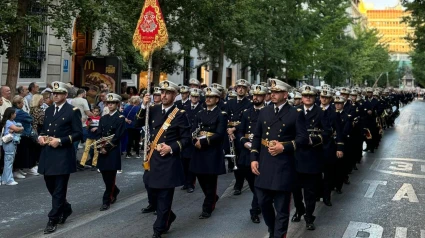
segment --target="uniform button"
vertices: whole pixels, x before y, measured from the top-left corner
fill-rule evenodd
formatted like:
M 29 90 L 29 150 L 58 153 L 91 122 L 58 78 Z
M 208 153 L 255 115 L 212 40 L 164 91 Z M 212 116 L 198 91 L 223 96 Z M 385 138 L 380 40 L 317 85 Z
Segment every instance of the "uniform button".
M 166 138 L 166 136 L 163 137 Z

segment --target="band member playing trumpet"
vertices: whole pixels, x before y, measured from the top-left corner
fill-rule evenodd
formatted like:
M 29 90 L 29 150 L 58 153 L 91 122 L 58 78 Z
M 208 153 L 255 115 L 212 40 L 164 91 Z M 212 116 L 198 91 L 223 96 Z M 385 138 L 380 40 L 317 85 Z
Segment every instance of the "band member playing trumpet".
M 52 208 L 48 214 L 49 220 L 44 231 L 45 234 L 51 233 L 55 231 L 58 224 L 64 224 L 66 220 L 72 213 L 71 204 L 68 203 L 66 197 L 69 178 L 71 173 L 76 172 L 75 151 L 73 146 L 73 142 L 78 141 L 82 138 L 83 133 L 81 121 L 81 114 L 77 107 L 72 106 L 66 102 L 68 92 L 64 83 L 60 82 L 52 82 L 53 90 L 52 89 L 54 104 L 46 109 L 44 119 L 43 128 L 38 139 L 39 144 L 43 146 L 42 148 L 38 170 L 39 173 L 44 175 L 46 186 L 52 198 Z
M 242 113 L 247 109 L 252 107 L 252 103 L 246 96 L 248 92 L 249 88 L 249 84 L 245 79 L 240 79 L 236 81 L 236 85 L 237 99 L 229 100 L 226 105 L 227 105 L 226 110 L 229 120 L 227 132 L 230 138 L 230 140 L 234 140 L 239 125 L 242 117 Z M 234 175 L 235 175 L 236 182 L 234 186 L 234 195 L 240 195 L 242 188 L 244 180 L 244 175 L 235 169 Z M 234 143 L 234 151 L 236 156 L 233 160 L 229 160 L 228 165 L 228 170 L 233 172 L 234 165 L 234 161 L 238 160 L 241 149 L 240 143 Z
M 99 157 L 97 166 L 101 173 L 105 184 L 105 191 L 103 197 L 103 204 L 100 209 L 101 212 L 109 209 L 110 205 L 115 203 L 118 195 L 120 191 L 116 185 L 116 178 L 117 170 L 121 170 L 121 138 L 125 132 L 125 117 L 119 113 L 117 109 L 120 107 L 121 96 L 110 92 L 106 97 L 106 104 L 109 110 L 109 114 L 101 117 L 99 124 L 99 132 L 102 138 L 113 137 L 109 140 L 101 141 L 101 145 L 95 145 L 99 150 Z
M 263 108 L 260 113 L 254 132 L 251 153 L 251 168 L 253 173 L 257 176 L 255 180 L 256 193 L 261 210 L 266 224 L 270 233 L 269 237 L 276 238 L 286 237 L 289 221 L 291 192 L 294 188 L 294 184 L 296 179 L 295 160 L 294 152 L 301 146 L 307 145 L 309 141 L 306 127 L 304 114 L 291 106 L 287 102 L 290 86 L 282 81 L 275 79 L 270 79 L 271 98 L 274 105 Z
M 226 113 L 220 110 L 217 105 L 220 97 L 220 92 L 215 88 L 208 87 L 204 89 L 206 98 L 205 102 L 207 108 L 197 113 L 195 121 L 192 126 L 192 132 L 199 131 L 198 135 L 194 135 L 194 144 L 196 148 L 192 154 L 189 169 L 192 172 L 196 175 L 205 197 L 202 208 L 202 212 L 199 217 L 199 219 L 206 219 L 210 217 L 215 208 L 215 204 L 219 198 L 216 193 L 218 176 L 226 173 L 224 157 L 222 150 L 224 140 L 226 135 L 227 119 Z
M 184 171 L 181 159 L 181 152 L 190 142 L 190 128 L 188 119 L 185 111 L 178 109 L 174 103 L 175 98 L 180 87 L 169 81 L 164 81 L 160 83 L 161 97 L 162 104 L 150 106 L 148 118 L 149 135 L 151 158 L 145 158 L 145 168 L 150 170 L 148 176 L 144 178 L 144 182 L 148 184 L 149 189 L 152 194 L 152 198 L 156 200 L 156 204 L 157 218 L 153 226 L 154 233 L 152 237 L 157 238 L 170 229 L 171 225 L 177 217 L 171 209 L 175 187 L 182 186 L 185 181 Z M 143 124 L 146 115 L 145 111 L 150 101 L 150 95 L 146 94 L 143 100 L 142 110 L 137 119 L 139 124 Z
M 259 85 L 254 85 L 250 88 L 253 96 L 253 105 L 254 106 L 243 112 L 242 119 L 237 135 L 237 140 L 241 145 L 241 152 L 237 164 L 238 170 L 244 180 L 246 179 L 253 194 L 250 213 L 252 222 L 255 223 L 260 223 L 259 214 L 262 212 L 258 204 L 258 200 L 255 191 L 254 183 L 255 177 L 251 170 L 250 154 L 253 136 L 253 132 L 257 122 L 260 111 L 264 108 L 264 104 L 265 96 L 268 91 L 266 87 Z

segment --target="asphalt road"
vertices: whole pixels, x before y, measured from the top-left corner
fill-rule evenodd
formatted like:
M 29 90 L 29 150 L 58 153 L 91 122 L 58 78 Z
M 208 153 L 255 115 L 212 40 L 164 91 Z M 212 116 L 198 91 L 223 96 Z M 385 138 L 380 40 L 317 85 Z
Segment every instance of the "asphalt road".
M 290 223 L 288 237 L 311 238 L 355 238 L 359 237 L 380 238 L 425 238 L 425 155 L 422 150 L 425 146 L 425 119 L 425 102 L 416 101 L 402 109 L 401 116 L 397 119 L 395 128 L 386 130 L 379 149 L 373 154 L 365 153 L 358 170 L 351 175 L 351 184 L 343 186 L 343 195 L 332 194 L 333 207 L 325 207 L 322 202 L 317 202 L 316 213 L 316 231 L 307 231 L 303 220 L 299 223 Z M 0 186 L 0 237 L 152 237 L 152 225 L 155 219 L 153 214 L 141 214 L 140 209 L 147 205 L 147 195 L 142 182 L 143 173 L 140 159 L 123 159 L 123 173 L 118 175 L 117 184 L 122 190 L 117 202 L 106 212 L 99 212 L 103 191 L 103 182 L 100 174 L 92 171 L 79 172 L 71 175 L 68 193 L 68 200 L 72 205 L 74 212 L 64 225 L 58 226 L 57 232 L 50 236 L 43 235 L 43 230 L 47 221 L 47 214 L 50 209 L 51 201 L 41 176 L 19 180 L 18 186 Z M 202 191 L 197 187 L 193 194 L 188 194 L 177 187 L 173 204 L 173 210 L 177 215 L 177 219 L 168 233 L 164 237 L 212 238 L 219 237 L 239 238 L 252 237 L 257 238 L 269 237 L 263 219 L 260 224 L 254 224 L 250 221 L 249 208 L 252 195 L 246 188 L 240 196 L 232 196 L 233 174 L 219 176 L 218 192 L 221 197 L 211 219 L 199 220 L 203 198 Z

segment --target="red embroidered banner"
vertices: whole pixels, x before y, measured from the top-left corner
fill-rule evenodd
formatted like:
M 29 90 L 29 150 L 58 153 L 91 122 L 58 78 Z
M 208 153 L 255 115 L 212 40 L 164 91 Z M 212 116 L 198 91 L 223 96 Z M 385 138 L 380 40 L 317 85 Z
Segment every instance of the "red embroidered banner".
M 145 61 L 147 61 L 154 51 L 159 49 L 165 46 L 168 42 L 168 35 L 164 19 L 159 5 L 158 0 L 145 0 L 141 15 L 138 22 L 133 38 L 133 44 L 136 49 L 140 51 Z

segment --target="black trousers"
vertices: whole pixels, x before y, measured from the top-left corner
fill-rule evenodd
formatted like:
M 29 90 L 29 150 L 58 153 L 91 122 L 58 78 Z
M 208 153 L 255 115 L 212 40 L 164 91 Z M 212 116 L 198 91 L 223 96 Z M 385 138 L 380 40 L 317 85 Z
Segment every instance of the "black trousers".
M 105 184 L 105 191 L 103 197 L 103 204 L 110 205 L 112 198 L 116 196 L 119 192 L 120 191 L 116 185 L 116 177 L 117 171 L 115 170 L 111 170 L 113 171 L 101 171 L 102 177 Z
M 157 214 L 157 218 L 153 226 L 154 233 L 155 232 L 162 233 L 168 230 L 169 226 L 170 217 L 175 215 L 171 209 L 174 193 L 175 188 L 171 188 L 163 189 L 150 188 L 152 194 L 156 199 L 157 206 L 156 208 Z
M 264 220 L 267 226 L 268 226 L 269 232 L 274 233 L 274 238 L 286 238 L 287 231 L 288 229 L 290 210 L 291 193 L 286 191 L 281 191 L 269 190 L 256 187 L 255 190 L 258 197 L 258 201 L 261 208 Z
M 205 197 L 202 208 L 203 212 L 211 213 L 214 211 L 216 203 L 218 199 L 217 190 L 218 175 L 204 174 L 197 174 L 196 176 L 200 185 L 205 196 Z
M 127 129 L 128 137 L 128 141 L 126 151 L 127 154 L 131 154 L 131 149 L 132 147 L 136 154 L 137 155 L 139 155 L 140 137 L 141 139 L 140 129 L 129 128 Z
M 321 174 L 310 174 L 298 173 L 298 185 L 296 189 L 294 189 L 293 195 L 294 199 L 294 203 L 297 211 L 301 212 L 305 211 L 306 215 L 305 217 L 306 221 L 311 222 L 315 221 L 313 215 L 315 208 L 316 201 L 316 197 L 318 182 L 321 178 Z M 305 206 L 304 208 L 303 198 L 304 197 Z M 303 197 L 302 188 L 304 191 L 304 195 Z
M 145 184 L 145 188 L 147 192 L 149 206 L 150 204 L 156 211 L 157 205 L 157 197 L 156 199 L 155 195 L 152 190 L 147 183 L 143 183 Z
M 66 198 L 67 192 L 67 188 L 70 174 L 63 175 L 45 175 L 44 178 L 47 188 L 49 192 L 52 197 L 52 208 L 48 215 L 49 219 L 55 222 L 58 222 L 63 213 L 68 213 L 71 209 L 71 204 L 68 203 Z
M 336 180 L 337 176 L 336 175 L 337 173 L 335 164 L 326 164 L 324 168 L 323 179 L 323 198 L 326 199 L 330 200 L 331 198 L 331 193 L 333 189 L 334 189 L 336 184 Z
M 182 161 L 183 161 L 183 165 L 185 176 L 185 186 L 187 186 L 189 188 L 195 188 L 196 181 L 196 177 L 194 173 L 189 170 L 189 167 L 191 158 L 183 158 Z
M 251 167 L 246 166 L 242 165 L 238 165 L 238 174 L 241 176 L 242 180 L 242 185 L 246 179 L 248 183 L 250 189 L 253 194 L 253 198 L 251 204 L 250 214 L 253 215 L 259 215 L 261 212 L 261 210 L 258 203 L 258 198 L 256 194 L 256 191 L 254 186 L 255 176 L 252 172 Z M 242 189 L 241 185 L 240 189 Z
M 245 180 L 245 174 L 241 169 L 240 171 L 239 166 L 238 164 L 238 169 L 236 170 L 234 170 L 234 174 L 235 180 L 234 190 L 242 190 L 243 185 Z

